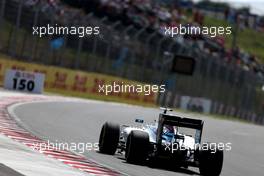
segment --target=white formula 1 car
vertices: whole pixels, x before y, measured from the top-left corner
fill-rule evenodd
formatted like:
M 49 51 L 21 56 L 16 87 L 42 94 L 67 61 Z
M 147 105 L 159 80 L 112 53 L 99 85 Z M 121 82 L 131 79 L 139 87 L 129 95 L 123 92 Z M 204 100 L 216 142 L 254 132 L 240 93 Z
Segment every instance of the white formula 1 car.
M 100 135 L 99 142 L 99 151 L 102 153 L 113 155 L 117 152 L 125 155 L 125 158 L 128 163 L 132 163 L 139 164 L 143 162 L 147 162 L 159 164 L 166 160 L 172 165 L 176 167 L 183 167 L 187 168 L 188 166 L 199 167 L 200 173 L 207 176 L 217 176 L 221 173 L 223 162 L 223 150 L 218 149 L 216 145 L 213 145 L 214 148 L 210 147 L 209 143 L 201 144 L 201 139 L 203 127 L 203 120 L 184 118 L 171 114 L 167 114 L 168 108 L 163 108 L 164 111 L 159 116 L 158 122 L 150 124 L 144 124 L 144 120 L 138 119 L 135 121 L 142 124 L 139 126 L 132 126 L 120 125 L 115 123 L 107 122 L 103 125 Z M 194 135 L 190 135 L 190 131 L 195 131 Z

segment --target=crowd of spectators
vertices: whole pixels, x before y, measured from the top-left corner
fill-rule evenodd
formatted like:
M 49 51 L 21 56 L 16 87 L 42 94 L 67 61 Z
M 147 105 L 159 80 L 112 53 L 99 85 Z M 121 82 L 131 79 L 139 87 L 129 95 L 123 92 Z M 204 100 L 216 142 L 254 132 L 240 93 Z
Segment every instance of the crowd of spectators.
M 63 2 L 75 7 L 82 8 L 88 13 L 92 12 L 99 17 L 107 16 L 110 21 L 120 21 L 125 25 L 129 25 L 133 24 L 138 29 L 145 27 L 151 32 L 154 31 L 160 31 L 161 36 L 164 32 L 163 31 L 165 26 L 177 26 L 180 24 L 187 24 L 198 26 L 202 26 L 204 22 L 204 13 L 194 8 L 190 9 L 187 11 L 179 5 L 169 5 L 157 3 L 152 0 L 78 0 L 74 1 L 70 0 L 46 0 L 46 3 L 41 2 L 43 5 L 41 10 L 46 11 L 50 9 L 55 10 L 60 15 L 64 15 L 66 7 L 61 8 L 61 3 Z M 197 46 L 201 50 L 223 59 L 227 63 L 231 63 L 236 64 L 246 70 L 252 70 L 261 76 L 264 76 L 264 69 L 255 56 L 244 51 L 238 47 L 231 49 L 225 48 L 225 38 L 222 36 L 218 36 L 214 38 L 211 38 L 207 36 L 187 36 L 176 35 L 175 40 L 181 43 L 188 43 Z M 34 5 L 40 2 L 40 0 L 28 0 L 27 5 Z
M 91 11 L 93 10 L 99 16 L 108 16 L 110 20 L 118 20 L 128 25 L 131 24 L 138 28 L 147 27 L 152 30 L 160 30 L 160 34 L 164 34 L 164 26 L 177 26 L 180 24 L 187 24 L 197 26 L 202 26 L 204 23 L 204 14 L 197 9 L 192 9 L 188 12 L 182 8 L 178 5 L 170 5 L 155 3 L 151 0 L 100 0 L 93 4 L 93 9 L 85 9 Z M 221 58 L 227 63 L 232 63 L 242 67 L 243 69 L 248 70 L 252 70 L 261 76 L 264 76 L 264 70 L 258 60 L 254 55 L 247 53 L 241 49 L 237 47 L 230 49 L 225 48 L 225 40 L 224 36 L 218 36 L 214 38 L 206 36 L 188 36 L 190 35 L 183 36 L 179 35 L 175 37 L 177 41 L 182 43 L 186 42 L 198 45 L 201 50 L 205 51 L 210 54 L 219 56 Z M 226 13 L 227 18 L 231 19 L 235 11 L 231 10 Z
M 79 17 L 84 14 L 83 12 L 75 8 L 73 8 L 64 4 L 61 0 L 26 0 L 24 5 L 31 8 L 34 7 L 35 7 L 39 8 L 42 13 L 42 14 L 46 15 L 47 18 L 49 18 L 53 17 L 55 20 L 60 22 L 61 23 L 65 24 L 69 23 L 66 21 L 69 21 L 74 22 L 71 20 L 74 20 L 79 21 Z
M 88 12 L 93 11 L 96 15 L 101 17 L 106 16 L 111 20 L 117 20 L 121 21 L 125 24 L 133 24 L 139 28 L 148 26 L 148 27 L 153 29 L 157 29 L 161 26 L 168 25 L 175 25 L 175 23 L 179 23 L 185 17 L 183 14 L 181 9 L 176 6 L 171 6 L 171 7 L 155 3 L 151 0 L 98 0 L 100 1 L 92 0 L 81 0 L 73 2 L 69 0 L 62 0 L 65 2 L 73 6 L 77 7 L 81 7 Z

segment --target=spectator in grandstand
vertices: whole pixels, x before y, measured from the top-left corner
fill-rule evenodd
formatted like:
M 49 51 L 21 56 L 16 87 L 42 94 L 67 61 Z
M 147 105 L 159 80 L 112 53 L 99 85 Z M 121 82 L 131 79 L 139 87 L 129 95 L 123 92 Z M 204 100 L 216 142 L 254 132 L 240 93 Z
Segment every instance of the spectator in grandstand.
M 26 6 L 34 6 L 38 4 L 39 2 L 39 0 L 27 0 L 25 3 Z
M 193 14 L 193 16 L 194 22 L 195 22 L 202 26 L 204 22 L 204 16 L 199 10 L 195 10 Z

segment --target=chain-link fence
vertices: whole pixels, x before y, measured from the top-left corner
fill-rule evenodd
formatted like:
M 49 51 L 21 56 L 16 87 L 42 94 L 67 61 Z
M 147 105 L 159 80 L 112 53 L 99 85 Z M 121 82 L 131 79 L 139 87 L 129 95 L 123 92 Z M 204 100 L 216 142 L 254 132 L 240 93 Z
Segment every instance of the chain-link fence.
M 131 25 L 125 26 L 119 21 L 111 21 L 107 17 L 99 18 L 93 15 L 93 13 L 87 14 L 79 10 L 69 8 L 62 5 L 55 8 L 48 6 L 41 1 L 37 4 L 30 4 L 23 0 L 1 0 L 0 9 L 0 52 L 10 55 L 14 58 L 25 61 L 58 66 L 113 75 L 148 83 L 160 84 L 161 83 L 166 84 L 170 97 L 176 97 L 182 95 L 186 95 L 194 97 L 203 97 L 212 100 L 215 106 L 223 106 L 231 109 L 235 109 L 234 116 L 242 110 L 248 112 L 254 112 L 259 118 L 263 111 L 263 92 L 258 90 L 260 81 L 254 72 L 246 71 L 236 65 L 224 62 L 219 56 L 213 56 L 199 49 L 194 44 L 184 43 L 180 43 L 173 39 L 162 35 L 157 31 L 151 31 L 147 28 L 138 28 Z M 47 26 L 47 24 L 65 26 L 96 26 L 100 27 L 100 34 L 88 36 L 82 38 L 75 35 L 60 35 L 56 36 L 52 35 L 42 37 L 34 36 L 32 27 L 41 26 Z M 185 76 L 169 73 L 170 62 L 171 55 L 185 55 L 194 56 L 197 61 L 195 72 L 193 76 Z M 168 105 L 175 106 L 172 99 Z M 60 12 L 62 7 L 63 13 Z M 217 113 L 216 109 L 213 113 Z

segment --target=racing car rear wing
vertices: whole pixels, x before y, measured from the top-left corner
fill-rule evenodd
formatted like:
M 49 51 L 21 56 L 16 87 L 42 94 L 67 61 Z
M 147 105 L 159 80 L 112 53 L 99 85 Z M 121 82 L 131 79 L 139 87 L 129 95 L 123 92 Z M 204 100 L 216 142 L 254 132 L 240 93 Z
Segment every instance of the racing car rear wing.
M 196 129 L 196 133 L 195 138 L 196 143 L 200 143 L 201 141 L 202 132 L 203 128 L 203 121 L 198 119 L 184 118 L 179 116 L 162 113 L 159 115 L 159 119 L 157 133 L 157 142 L 160 143 L 161 143 L 162 136 L 163 130 L 164 125 L 168 125 L 187 128 Z
M 159 121 L 160 121 L 165 124 L 167 125 L 171 125 L 180 127 L 184 127 L 188 128 L 197 129 L 201 130 L 203 127 L 203 121 L 198 119 L 185 118 L 174 115 L 164 114 L 160 114 L 160 116 Z

